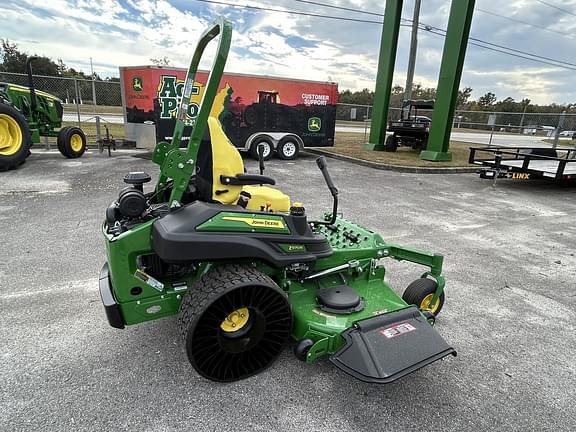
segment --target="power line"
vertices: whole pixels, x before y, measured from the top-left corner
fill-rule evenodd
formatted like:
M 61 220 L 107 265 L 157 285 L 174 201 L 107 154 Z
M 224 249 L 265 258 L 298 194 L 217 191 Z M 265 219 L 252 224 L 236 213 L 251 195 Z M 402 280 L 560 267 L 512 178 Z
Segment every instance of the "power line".
M 509 55 L 515 57 L 524 59 L 532 61 L 557 67 L 576 71 L 576 68 L 569 66 L 536 59 L 536 58 L 526 56 L 518 54 L 511 53 L 500 49 L 487 46 L 481 44 L 473 41 L 471 42 L 467 42 L 471 45 L 483 48 L 489 50 Z M 445 38 L 445 34 L 439 33 L 431 29 L 427 29 L 428 32 Z
M 230 3 L 222 1 L 214 0 L 196 0 L 194 1 L 228 6 L 237 8 L 250 9 L 264 11 L 268 11 L 289 14 L 294 15 L 298 15 L 323 18 L 337 20 L 349 21 L 363 23 L 382 24 L 382 21 L 369 20 L 352 18 L 346 17 L 340 17 L 328 15 L 286 10 L 282 9 L 277 9 L 273 8 L 256 6 L 248 5 L 242 5 Z
M 565 13 L 574 16 L 576 16 L 576 13 L 572 12 L 568 10 L 547 2 L 545 1 L 539 0 L 535 0 L 538 2 L 547 6 Z
M 347 11 L 351 12 L 358 13 L 366 14 L 374 16 L 384 17 L 384 14 L 369 11 L 365 11 L 357 9 L 340 6 L 313 1 L 307 0 L 293 0 L 293 1 L 301 3 L 309 4 L 323 7 L 330 8 Z
M 489 11 L 479 8 L 475 8 L 476 11 L 490 15 L 504 19 L 517 23 L 536 28 L 546 31 L 558 34 L 567 37 L 574 39 L 574 34 L 567 33 L 548 28 L 548 27 L 541 26 L 506 16 Z
M 531 53 L 511 48 L 474 38 L 470 38 L 469 44 L 515 57 L 520 58 L 571 70 L 576 70 L 570 66 L 576 66 L 576 64 L 571 63 L 546 57 Z M 347 21 L 376 24 L 382 25 L 383 21 L 368 20 L 319 14 L 256 6 L 235 4 L 223 1 L 215 0 L 195 0 L 201 2 L 222 5 L 238 8 L 276 12 L 294 15 L 301 15 L 305 16 Z M 446 30 L 429 25 L 421 22 L 422 29 L 439 36 L 445 37 Z M 304 3 L 314 4 L 320 6 L 327 6 L 339 9 L 343 7 L 306 0 L 295 0 Z M 498 16 L 500 15 L 480 10 L 483 12 Z M 410 24 L 400 24 L 404 27 L 408 27 Z M 437 33 L 431 30 L 436 30 L 444 33 Z M 403 20 L 411 23 L 411 20 L 403 19 Z M 549 29 L 542 27 L 542 29 L 553 31 Z M 501 17 L 509 19 L 508 17 L 501 16 Z M 521 23 L 530 25 L 530 24 L 522 22 Z
M 491 46 L 521 54 L 527 55 L 541 59 L 563 64 L 576 67 L 576 63 L 572 63 L 548 57 L 543 56 L 536 54 L 523 51 L 494 43 L 486 41 L 473 37 L 469 37 L 469 40 L 477 42 Z M 428 30 L 426 29 L 429 28 L 442 32 L 445 36 L 446 30 L 436 27 L 428 25 L 424 25 L 424 27 L 420 27 L 424 30 Z

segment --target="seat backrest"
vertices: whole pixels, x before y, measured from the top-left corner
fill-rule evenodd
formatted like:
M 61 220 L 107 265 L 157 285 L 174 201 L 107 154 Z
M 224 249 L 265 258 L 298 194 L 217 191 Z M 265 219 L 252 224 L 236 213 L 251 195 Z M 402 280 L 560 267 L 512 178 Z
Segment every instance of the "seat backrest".
M 208 117 L 208 123 L 209 139 L 203 140 L 200 146 L 198 154 L 196 181 L 200 199 L 209 202 L 219 202 L 223 204 L 235 204 L 238 200 L 243 186 L 226 185 L 222 184 L 220 180 L 221 175 L 232 177 L 244 173 L 244 167 L 242 158 L 239 152 L 226 135 L 219 121 L 213 117 Z

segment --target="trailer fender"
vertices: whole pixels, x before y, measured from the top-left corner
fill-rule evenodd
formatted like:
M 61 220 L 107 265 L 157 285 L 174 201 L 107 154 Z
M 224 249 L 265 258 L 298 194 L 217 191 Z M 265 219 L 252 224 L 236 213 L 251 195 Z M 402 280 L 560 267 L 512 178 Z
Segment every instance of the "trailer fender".
M 293 140 L 297 142 L 301 151 L 302 150 L 304 149 L 304 143 L 302 139 L 302 138 L 295 134 L 287 134 L 279 140 L 276 147 L 280 146 L 282 144 L 286 141 L 289 140 Z
M 275 149 L 277 144 L 277 140 L 273 140 L 275 139 L 267 133 L 259 133 L 261 132 L 253 134 L 252 135 L 248 137 L 244 146 L 243 149 L 247 151 L 250 150 L 253 143 L 262 140 L 267 141 L 272 144 L 273 148 Z

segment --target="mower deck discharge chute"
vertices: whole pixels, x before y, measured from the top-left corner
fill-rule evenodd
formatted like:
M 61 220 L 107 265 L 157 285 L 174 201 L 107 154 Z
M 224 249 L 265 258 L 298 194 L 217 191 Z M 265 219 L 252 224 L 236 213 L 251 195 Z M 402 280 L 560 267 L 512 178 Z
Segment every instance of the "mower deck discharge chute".
M 225 135 L 218 119 L 209 117 L 230 45 L 231 27 L 227 21 L 221 20 L 203 34 L 189 67 L 171 143 L 158 142 L 152 160 L 162 167 L 155 189 L 145 194 L 143 185 L 152 179 L 145 173 L 131 172 L 124 179 L 129 185 L 107 209 L 103 232 L 106 241 L 108 261 L 100 274 L 100 292 L 110 325 L 118 328 L 177 314 L 189 361 L 202 376 L 215 381 L 235 381 L 258 373 L 271 365 L 292 338 L 296 357 L 308 363 L 328 357 L 337 367 L 364 381 L 386 383 L 455 352 L 431 326 L 444 303 L 444 279 L 441 275 L 443 256 L 386 243 L 381 236 L 337 215 L 338 193 L 322 157 L 316 161 L 334 199 L 333 209 L 318 221 L 308 221 L 304 206 L 273 187 L 276 181 L 263 175 L 262 151 L 259 175 L 246 173 L 240 155 Z M 218 35 L 220 42 L 187 148 L 180 148 L 187 110 L 197 68 L 206 45 Z M 384 257 L 412 262 L 429 268 L 399 296 L 384 282 L 385 268 L 379 263 Z

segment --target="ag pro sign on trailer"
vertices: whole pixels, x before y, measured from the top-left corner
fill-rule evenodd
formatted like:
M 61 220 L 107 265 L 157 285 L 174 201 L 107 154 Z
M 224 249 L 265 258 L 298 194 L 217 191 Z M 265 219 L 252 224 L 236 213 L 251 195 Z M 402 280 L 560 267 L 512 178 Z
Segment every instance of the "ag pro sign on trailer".
M 258 141 L 266 140 L 275 148 L 285 140 L 291 139 L 301 147 L 310 146 L 333 146 L 337 95 L 337 83 L 321 82 L 227 73 L 222 77 L 210 115 L 219 119 L 227 135 L 237 148 L 248 150 Z M 181 69 L 145 66 L 141 67 L 120 67 L 127 139 L 136 141 L 139 146 L 150 146 L 154 140 L 170 140 L 177 110 L 183 90 L 186 71 Z M 195 121 L 207 78 L 207 73 L 199 71 L 192 89 L 191 102 L 187 111 L 186 122 L 189 127 L 185 129 L 183 141 L 187 141 Z

